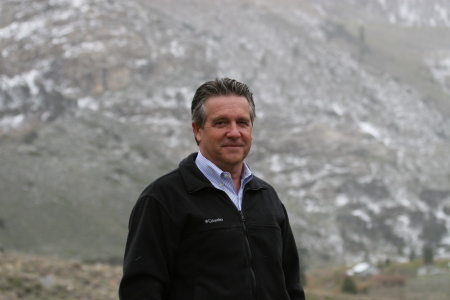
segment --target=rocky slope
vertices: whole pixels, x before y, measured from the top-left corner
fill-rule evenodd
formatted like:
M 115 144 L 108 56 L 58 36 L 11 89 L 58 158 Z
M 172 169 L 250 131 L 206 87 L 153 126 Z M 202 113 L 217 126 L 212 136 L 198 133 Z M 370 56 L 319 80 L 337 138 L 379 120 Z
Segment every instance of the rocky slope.
M 300 250 L 308 264 L 348 263 L 365 258 L 376 260 L 391 258 L 406 259 L 411 252 L 420 252 L 423 245 L 430 244 L 441 256 L 450 255 L 450 106 L 448 100 L 450 88 L 449 41 L 440 37 L 450 33 L 442 1 L 433 1 L 433 11 L 422 1 L 374 1 L 368 4 L 347 0 L 337 1 L 174 1 L 52 0 L 33 1 L 7 0 L 0 3 L 0 124 L 1 128 L 0 213 L 0 245 L 7 249 L 106 261 L 121 260 L 129 212 L 140 191 L 153 179 L 175 167 L 180 159 L 196 149 L 189 127 L 189 101 L 198 85 L 215 77 L 229 76 L 248 83 L 253 90 L 257 105 L 254 144 L 248 162 L 256 174 L 272 182 L 288 207 Z M 407 19 L 405 5 L 414 16 Z M 386 17 L 385 9 L 396 17 Z

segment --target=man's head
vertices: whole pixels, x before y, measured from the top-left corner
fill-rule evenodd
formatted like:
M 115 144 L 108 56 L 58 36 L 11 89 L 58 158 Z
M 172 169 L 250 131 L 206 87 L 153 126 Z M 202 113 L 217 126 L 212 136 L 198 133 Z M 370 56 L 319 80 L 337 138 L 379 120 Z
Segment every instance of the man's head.
M 192 122 L 201 128 L 204 126 L 207 115 L 205 104 L 206 100 L 213 97 L 224 96 L 242 96 L 246 98 L 250 106 L 250 117 L 252 125 L 256 117 L 255 106 L 252 93 L 247 85 L 232 79 L 226 78 L 216 78 L 215 80 L 206 82 L 198 88 L 193 98 L 191 106 L 191 110 Z
M 191 109 L 192 115 L 192 126 L 194 133 L 195 139 L 203 155 L 223 170 L 231 172 L 240 168 L 251 147 L 252 133 L 253 122 L 255 118 L 255 106 L 253 100 L 252 94 L 246 85 L 231 79 L 225 78 L 207 82 L 198 88 L 194 96 Z

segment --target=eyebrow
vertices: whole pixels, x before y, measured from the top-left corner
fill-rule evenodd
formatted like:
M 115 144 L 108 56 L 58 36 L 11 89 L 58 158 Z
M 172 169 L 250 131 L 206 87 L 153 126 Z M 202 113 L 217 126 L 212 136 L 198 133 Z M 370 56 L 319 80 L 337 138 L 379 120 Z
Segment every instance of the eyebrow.
M 238 118 L 238 120 L 241 120 L 250 122 L 251 119 L 248 117 L 241 117 L 243 118 Z
M 221 116 L 214 118 L 210 121 L 214 122 L 224 120 L 228 120 L 229 118 L 224 116 Z M 248 117 L 240 117 L 236 119 L 238 120 L 236 121 L 243 121 L 250 122 L 251 119 Z
M 219 117 L 217 117 L 210 120 L 213 122 L 214 122 L 227 119 L 226 117 L 221 116 Z

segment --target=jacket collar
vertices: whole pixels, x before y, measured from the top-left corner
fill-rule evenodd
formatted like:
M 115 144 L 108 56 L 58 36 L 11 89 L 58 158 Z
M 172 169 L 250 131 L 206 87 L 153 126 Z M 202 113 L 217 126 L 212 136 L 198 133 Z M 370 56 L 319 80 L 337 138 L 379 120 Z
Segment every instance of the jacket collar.
M 196 158 L 198 153 L 193 153 L 181 161 L 179 165 L 179 169 L 185 184 L 186 189 L 188 193 L 193 193 L 201 189 L 206 188 L 214 188 L 214 187 L 198 168 L 195 163 Z M 246 184 L 245 190 L 256 190 L 267 187 L 253 175 L 253 179 Z

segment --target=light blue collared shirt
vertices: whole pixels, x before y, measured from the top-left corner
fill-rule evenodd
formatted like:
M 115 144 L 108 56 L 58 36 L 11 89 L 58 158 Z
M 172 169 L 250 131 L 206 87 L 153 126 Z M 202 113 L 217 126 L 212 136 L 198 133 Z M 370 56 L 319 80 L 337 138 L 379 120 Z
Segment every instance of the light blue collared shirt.
M 243 191 L 245 186 L 253 177 L 252 173 L 247 165 L 244 162 L 243 168 L 241 174 L 241 185 L 239 190 L 237 193 L 231 176 L 230 172 L 224 172 L 213 163 L 202 155 L 199 150 L 195 163 L 200 170 L 207 178 L 212 184 L 216 188 L 224 191 L 235 205 L 240 212 L 242 205 Z

